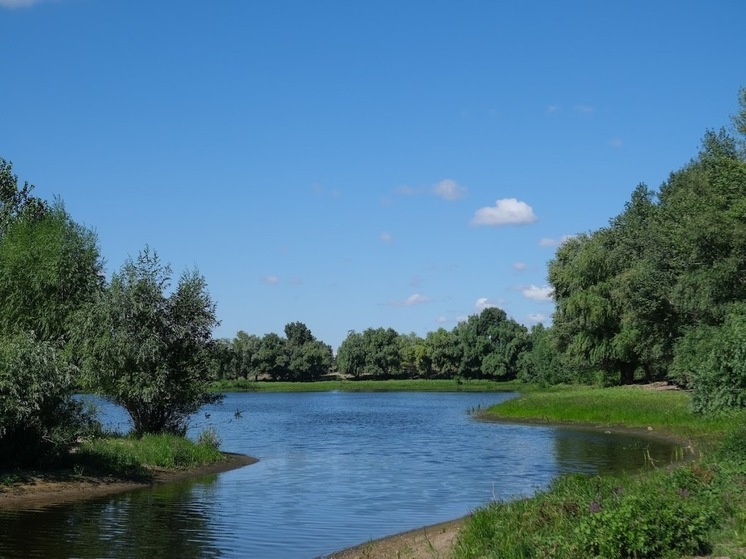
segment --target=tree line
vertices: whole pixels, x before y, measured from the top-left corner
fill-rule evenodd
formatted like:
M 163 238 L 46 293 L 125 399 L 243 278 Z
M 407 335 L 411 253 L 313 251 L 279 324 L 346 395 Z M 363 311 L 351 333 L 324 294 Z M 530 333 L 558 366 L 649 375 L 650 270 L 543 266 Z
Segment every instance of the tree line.
M 534 362 L 530 357 L 533 334 L 498 308 L 487 308 L 449 330 L 441 328 L 423 338 L 414 333 L 400 334 L 392 328 L 369 328 L 361 332 L 350 331 L 334 355 L 330 346 L 316 339 L 306 325 L 298 321 L 285 326 L 285 338 L 271 332 L 261 337 L 241 331 L 232 340 L 218 339 L 214 371 L 217 380 L 245 379 L 249 380 L 314 381 L 336 372 L 352 379 L 369 378 L 378 379 L 401 378 L 480 378 L 498 380 L 510 380 L 529 375 Z M 534 329 L 538 337 L 543 329 L 539 327 Z

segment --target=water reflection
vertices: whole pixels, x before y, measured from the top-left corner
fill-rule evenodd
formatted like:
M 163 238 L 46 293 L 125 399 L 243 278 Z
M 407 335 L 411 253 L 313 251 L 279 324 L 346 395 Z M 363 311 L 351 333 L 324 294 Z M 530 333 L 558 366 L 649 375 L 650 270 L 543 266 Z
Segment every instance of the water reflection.
M 629 472 L 649 467 L 670 464 L 681 455 L 680 449 L 670 442 L 661 439 L 645 438 L 624 434 L 605 432 L 597 432 L 580 429 L 563 428 L 556 429 L 553 443 L 555 459 L 560 471 L 593 474 L 608 474 L 618 472 Z
M 6 513 L 2 515 L 2 536 L 0 540 L 0 558 L 36 558 L 59 559 L 75 557 L 84 558 L 181 558 L 190 559 L 223 557 L 221 550 L 215 545 L 211 534 L 210 517 L 216 496 L 214 489 L 217 475 L 198 480 L 131 492 L 108 498 L 37 510 Z

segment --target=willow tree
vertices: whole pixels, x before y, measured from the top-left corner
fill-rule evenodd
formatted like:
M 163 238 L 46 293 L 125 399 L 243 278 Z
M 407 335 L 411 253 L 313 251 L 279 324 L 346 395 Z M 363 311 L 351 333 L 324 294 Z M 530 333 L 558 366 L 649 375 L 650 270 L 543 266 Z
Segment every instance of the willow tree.
M 129 259 L 106 287 L 80 315 L 77 339 L 83 360 L 84 380 L 89 388 L 123 407 L 131 417 L 136 434 L 164 432 L 182 434 L 186 433 L 188 418 L 203 405 L 218 401 L 221 397 L 209 391 L 212 330 L 218 323 L 214 304 L 209 295 L 204 277 L 192 270 L 182 273 L 175 289 L 171 292 L 171 267 L 163 264 L 155 253 L 146 248 L 135 260 Z

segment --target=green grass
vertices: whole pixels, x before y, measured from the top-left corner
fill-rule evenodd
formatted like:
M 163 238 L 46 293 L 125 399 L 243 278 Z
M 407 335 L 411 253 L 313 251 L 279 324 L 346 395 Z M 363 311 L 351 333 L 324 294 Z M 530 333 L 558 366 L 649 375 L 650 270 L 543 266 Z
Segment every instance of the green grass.
M 710 451 L 697 460 L 676 466 L 632 475 L 598 476 L 565 475 L 557 478 L 546 491 L 539 492 L 533 498 L 492 503 L 475 511 L 462 528 L 455 546 L 454 559 L 485 558 L 526 559 L 535 557 L 561 559 L 674 558 L 708 553 L 746 558 L 746 415 L 742 413 L 714 418 L 697 417 L 689 410 L 689 394 L 677 391 L 649 391 L 630 387 L 601 389 L 565 386 L 541 390 L 531 389 L 526 394 L 488 409 L 484 414 L 492 418 L 648 428 L 674 435 L 697 438 L 710 447 Z
M 486 418 L 526 420 L 560 423 L 580 423 L 645 429 L 650 428 L 680 437 L 706 439 L 711 438 L 716 439 L 728 430 L 731 425 L 746 419 L 746 414 L 742 413 L 709 417 L 695 415 L 690 408 L 690 394 L 684 391 L 665 391 L 645 390 L 639 387 L 596 388 L 573 386 L 559 386 L 544 390 L 534 388 L 520 396 L 487 409 L 483 414 Z
M 482 392 L 489 391 L 516 391 L 523 384 L 512 382 L 497 382 L 489 380 L 419 379 L 391 380 L 364 380 L 334 380 L 311 382 L 270 382 L 264 381 L 258 382 L 239 380 L 215 381 L 210 388 L 217 392 L 246 392 L 250 391 L 273 392 L 308 392 L 331 391 L 366 392 L 387 391 L 441 391 L 445 392 L 462 391 Z
M 131 437 L 105 437 L 93 439 L 82 444 L 74 458 L 74 468 L 79 471 L 101 474 L 102 473 L 126 476 L 147 476 L 153 468 L 185 469 L 213 463 L 224 460 L 223 454 L 212 446 L 205 444 L 198 444 L 182 437 L 171 435 L 147 435 L 141 438 Z

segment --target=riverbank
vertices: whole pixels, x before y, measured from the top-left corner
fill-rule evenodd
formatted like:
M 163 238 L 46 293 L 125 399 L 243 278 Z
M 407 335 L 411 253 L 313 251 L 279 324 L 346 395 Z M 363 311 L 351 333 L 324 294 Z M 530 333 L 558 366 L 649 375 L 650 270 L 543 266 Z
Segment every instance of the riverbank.
M 236 469 L 256 463 L 257 459 L 247 455 L 228 453 L 222 453 L 225 458 L 221 461 L 185 468 L 149 467 L 147 476 L 95 475 L 81 475 L 72 470 L 61 470 L 52 472 L 38 471 L 27 471 L 17 476 L 19 480 L 0 485 L 0 509 L 22 509 L 41 508 L 52 505 L 80 501 L 127 492 L 152 486 L 189 480 L 217 474 Z
M 334 380 L 323 380 L 310 382 L 256 381 L 239 379 L 235 380 L 216 381 L 211 386 L 212 392 L 321 392 L 332 391 L 355 392 L 402 392 L 411 391 L 434 392 L 507 392 L 530 389 L 527 385 L 516 381 L 500 382 L 491 380 L 465 379 L 394 379 L 384 380 L 342 378 Z
M 744 442 L 733 427 L 744 424 L 744 413 L 716 418 L 704 418 L 692 415 L 688 405 L 689 396 L 686 392 L 662 390 L 658 387 L 601 389 L 581 387 L 554 387 L 548 390 L 536 390 L 478 413 L 478 419 L 498 422 L 552 424 L 612 432 L 622 432 L 676 441 L 685 448 L 689 464 L 655 470 L 644 476 L 616 476 L 608 478 L 563 475 L 548 489 L 529 499 L 503 503 L 492 503 L 477 510 L 468 517 L 369 542 L 331 555 L 329 559 L 384 559 L 390 557 L 414 559 L 461 559 L 481 557 L 520 557 L 527 556 L 578 557 L 598 555 L 603 545 L 635 551 L 641 556 L 658 556 L 665 553 L 666 546 L 691 553 L 707 553 L 713 550 L 724 556 L 742 556 L 746 542 L 744 508 L 746 497 L 743 462 Z M 708 461 L 697 460 L 701 448 L 707 448 Z M 636 531 L 631 527 L 636 524 L 642 526 Z

